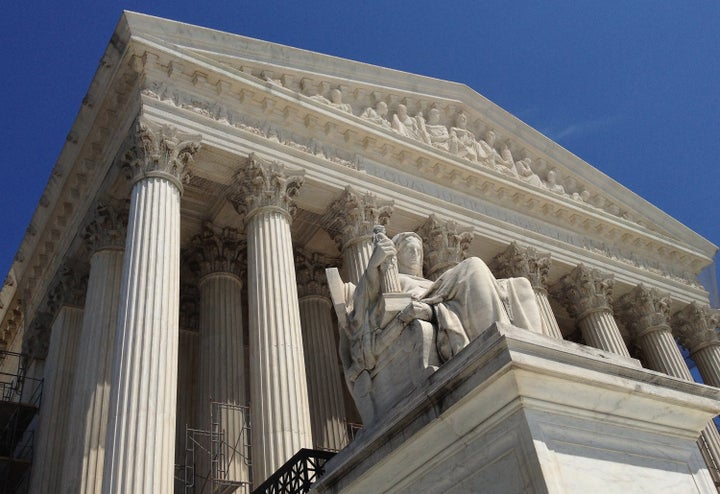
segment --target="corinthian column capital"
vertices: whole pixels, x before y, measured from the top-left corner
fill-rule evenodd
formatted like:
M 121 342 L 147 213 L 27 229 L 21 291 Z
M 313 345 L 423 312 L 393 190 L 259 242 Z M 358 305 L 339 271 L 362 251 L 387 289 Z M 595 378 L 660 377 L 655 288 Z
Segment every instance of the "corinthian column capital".
M 243 272 L 245 245 L 245 238 L 235 229 L 226 227 L 221 229 L 215 227 L 207 221 L 202 228 L 202 232 L 192 238 L 191 267 L 201 279 L 206 276 L 213 273 L 230 273 L 242 278 Z
M 524 277 L 528 279 L 535 290 L 546 291 L 546 282 L 547 276 L 551 263 L 551 258 L 549 253 L 539 253 L 532 247 L 521 248 L 516 242 L 512 242 L 504 251 L 493 258 L 490 264 L 491 269 L 497 278 Z
M 277 162 L 264 160 L 251 153 L 248 159 L 248 164 L 236 174 L 234 190 L 228 198 L 238 213 L 249 218 L 261 210 L 270 209 L 283 212 L 290 221 L 296 210 L 294 199 L 304 181 L 304 171 L 287 167 Z
M 49 313 L 55 314 L 60 307 L 64 305 L 69 305 L 82 308 L 84 304 L 86 294 L 88 278 L 88 270 L 86 264 L 76 261 L 66 261 L 59 270 L 50 286 L 47 296 L 47 307 Z
M 182 183 L 186 173 L 186 168 L 193 160 L 194 156 L 200 148 L 201 135 L 182 132 L 173 126 L 166 124 L 160 124 L 141 117 L 136 123 L 133 144 L 123 157 L 123 167 L 128 174 L 128 178 L 135 183 L 145 178 L 156 177 L 168 178 L 182 193 Z
M 298 288 L 298 295 L 300 299 L 307 296 L 317 296 L 329 299 L 330 297 L 325 270 L 330 265 L 337 264 L 324 257 L 317 253 L 308 253 L 298 249 L 295 253 L 295 258 L 296 276 Z
M 361 193 L 347 186 L 340 197 L 329 206 L 322 220 L 323 226 L 331 236 L 341 251 L 353 243 L 364 238 L 371 239 L 375 225 L 386 225 L 393 211 L 393 201 L 379 199 L 374 195 L 367 192 Z
M 620 297 L 614 305 L 616 315 L 620 318 L 634 340 L 638 340 L 648 333 L 659 330 L 665 330 L 670 331 L 670 295 L 660 293 L 656 288 L 649 288 L 641 284 L 637 286 L 630 292 Z
M 472 229 L 459 227 L 456 222 L 449 220 L 442 220 L 433 214 L 416 230 L 423 240 L 424 254 L 424 271 L 430 279 L 435 279 L 445 271 L 462 261 L 466 258 L 466 254 L 473 237 Z
M 599 270 L 589 268 L 581 264 L 559 280 L 553 288 L 554 293 L 558 299 L 566 308 L 571 317 L 580 320 L 592 312 L 603 311 L 612 313 L 612 291 L 614 283 L 614 276 L 603 274 Z
M 50 328 L 53 318 L 51 314 L 46 312 L 39 312 L 31 322 L 28 327 L 22 342 L 22 352 L 28 355 L 31 359 L 44 360 L 47 356 L 49 347 L 50 333 Z
M 709 346 L 716 346 L 720 345 L 720 337 L 716 329 L 720 326 L 720 310 L 712 309 L 708 306 L 702 305 L 692 302 L 683 309 L 675 313 L 671 320 L 671 324 L 673 333 L 678 339 L 682 345 L 689 349 L 692 354 Z
M 98 202 L 91 214 L 84 229 L 81 233 L 81 237 L 85 240 L 91 252 L 95 252 L 100 250 L 109 248 L 118 249 L 124 248 L 127 229 L 129 204 L 125 201 L 115 201 L 107 199 Z

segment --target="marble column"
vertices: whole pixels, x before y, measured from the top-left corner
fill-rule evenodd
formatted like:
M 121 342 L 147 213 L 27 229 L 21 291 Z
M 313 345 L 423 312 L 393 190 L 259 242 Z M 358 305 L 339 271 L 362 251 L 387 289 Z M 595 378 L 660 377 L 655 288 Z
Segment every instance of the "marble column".
M 696 364 L 704 383 L 716 387 L 720 387 L 720 336 L 717 330 L 720 326 L 720 310 L 712 309 L 708 306 L 700 305 L 693 302 L 674 314 L 672 321 L 673 334 L 677 337 L 680 343 L 689 350 L 691 357 Z
M 581 264 L 570 273 L 562 277 L 553 288 L 558 298 L 578 324 L 584 340 L 587 345 L 624 356 L 629 357 L 629 353 L 613 315 L 611 303 L 614 280 L 611 275 L 605 275 L 598 270 L 588 268 Z
M 670 322 L 670 294 L 661 294 L 658 290 L 640 285 L 619 299 L 615 305 L 619 320 L 623 322 L 630 336 L 640 349 L 645 367 L 688 381 L 693 381 L 692 376 L 672 334 Z M 716 484 L 720 479 L 720 434 L 714 423 L 710 423 L 702 432 L 698 445 Z
M 236 230 L 229 228 L 219 229 L 206 222 L 201 233 L 192 239 L 192 265 L 199 279 L 200 303 L 199 313 L 198 396 L 196 403 L 196 426 L 211 433 L 213 438 L 205 444 L 211 454 L 195 456 L 195 476 L 197 488 L 203 490 L 203 483 L 216 479 L 248 482 L 248 456 L 245 447 L 249 440 L 246 436 L 246 405 L 244 352 L 241 291 L 244 260 L 244 241 Z
M 373 250 L 373 229 L 375 225 L 386 225 L 392 213 L 392 201 L 382 200 L 369 193 L 362 194 L 348 186 L 339 198 L 333 202 L 327 210 L 322 221 L 324 227 L 334 239 L 343 255 L 343 265 L 347 282 L 357 283 L 365 270 Z
M 199 137 L 180 133 L 173 127 L 159 125 L 143 119 L 137 124 L 136 145 L 126 155 L 125 163 L 133 182 L 121 287 L 113 371 L 103 486 L 102 493 L 149 492 L 163 494 L 173 492 L 176 413 L 179 300 L 180 215 L 181 181 L 185 168 L 199 148 Z
M 197 356 L 199 345 L 198 327 L 199 323 L 199 291 L 195 284 L 181 283 L 180 296 L 180 310 L 178 362 L 178 381 L 175 460 L 176 465 L 181 466 L 183 470 L 176 470 L 177 476 L 184 480 L 185 476 L 184 469 L 190 459 L 186 457 L 186 427 L 194 428 L 196 424 L 195 420 L 198 368 Z
M 489 266 L 497 278 L 524 277 L 529 280 L 533 288 L 540 311 L 542 323 L 542 333 L 557 339 L 564 339 L 550 305 L 546 285 L 547 274 L 551 263 L 550 254 L 540 254 L 532 247 L 522 248 L 513 241 L 505 251 L 495 257 Z
M 48 315 L 42 315 L 34 320 L 30 328 L 29 335 L 32 341 L 33 333 L 39 338 L 30 345 L 33 358 L 45 360 L 43 391 L 38 427 L 35 438 L 33 464 L 30 493 L 53 493 L 60 492 L 62 469 L 62 461 L 57 461 L 63 457 L 65 445 L 68 440 L 68 422 L 72 417 L 68 412 L 73 394 L 73 383 L 76 373 L 76 362 L 78 343 L 83 322 L 83 312 L 82 308 L 87 278 L 74 266 L 65 265 L 56 279 L 48 297 L 48 310 L 56 316 L 50 325 Z M 49 346 L 45 343 L 49 337 Z
M 84 316 L 80 336 L 72 402 L 69 415 L 69 439 L 64 447 L 63 462 L 62 492 L 73 493 L 99 493 L 102 486 L 103 470 L 110 390 L 110 382 L 115 345 L 117 314 L 127 220 L 127 210 L 124 204 L 106 200 L 98 203 L 90 220 L 81 235 L 92 253 L 85 302 Z
M 308 384 L 313 442 L 315 449 L 335 450 L 339 451 L 347 445 L 349 440 L 346 424 L 346 413 L 343 396 L 343 385 L 340 378 L 342 371 L 338 361 L 336 327 L 332 314 L 333 309 L 329 296 L 325 269 L 330 263 L 317 254 L 297 253 L 296 258 L 300 316 L 303 333 L 303 343 Z
M 246 220 L 251 388 L 252 446 L 253 450 L 253 481 L 257 485 L 264 481 L 301 448 L 312 448 L 312 441 L 306 377 L 290 224 L 295 208 L 293 199 L 303 182 L 302 173 L 288 169 L 278 163 L 265 161 L 252 154 L 237 176 L 236 188 L 231 201 Z

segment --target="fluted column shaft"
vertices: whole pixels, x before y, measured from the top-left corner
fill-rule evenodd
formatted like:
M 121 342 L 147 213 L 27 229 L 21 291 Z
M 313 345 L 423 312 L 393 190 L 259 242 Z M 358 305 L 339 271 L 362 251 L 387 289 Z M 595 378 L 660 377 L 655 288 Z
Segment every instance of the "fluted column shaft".
M 332 315 L 332 306 L 329 298 L 318 295 L 309 295 L 300 299 L 300 313 L 303 335 L 310 402 L 310 412 L 314 446 L 322 449 L 339 450 L 345 447 L 349 441 L 347 430 L 345 424 L 346 413 L 344 404 L 338 363 L 336 339 L 334 335 L 336 330 Z
M 507 249 L 493 259 L 490 266 L 496 276 L 505 278 L 516 277 L 524 277 L 530 280 L 540 312 L 543 334 L 559 339 L 564 339 L 549 302 L 546 286 L 546 281 L 551 262 L 550 254 L 540 254 L 533 248 L 529 247 L 523 248 L 512 242 Z
M 180 190 L 175 182 L 162 176 L 152 176 L 136 182 L 132 191 L 121 290 L 115 352 L 111 385 L 112 393 L 108 430 L 103 493 L 123 493 L 138 492 L 171 493 L 173 489 L 177 380 L 179 297 L 180 211 Z
M 629 357 L 629 352 L 614 318 L 611 303 L 614 280 L 612 276 L 603 274 L 596 269 L 591 269 L 580 264 L 571 272 L 560 279 L 553 289 L 557 297 L 565 306 L 571 316 L 575 318 L 580 329 L 585 343 L 591 346 L 623 356 Z
M 720 387 L 720 345 L 715 344 L 713 345 L 709 345 L 694 352 L 691 355 L 696 364 L 705 384 L 716 387 Z
M 670 304 L 670 295 L 661 293 L 656 289 L 639 285 L 630 292 L 619 299 L 616 306 L 618 316 L 641 351 L 644 365 L 649 368 L 688 381 L 694 381 L 671 331 L 669 310 Z M 702 455 L 710 470 L 710 474 L 715 482 L 720 481 L 720 434 L 712 421 L 702 432 L 698 444 Z
M 669 329 L 670 328 L 651 331 L 640 337 L 637 342 L 641 349 L 645 366 L 651 369 L 676 377 L 689 381 L 693 381 L 691 374 Z
M 65 444 L 68 438 L 67 427 L 69 417 L 68 410 L 68 397 L 72 396 L 72 385 L 75 372 L 75 360 L 84 311 L 75 307 L 61 306 L 52 325 L 47 356 L 45 360 L 42 403 L 35 445 L 31 486 L 31 493 L 59 493 L 63 463 L 57 460 L 62 457 Z
M 629 357 L 629 352 L 620 333 L 616 322 L 611 311 L 603 310 L 597 310 L 589 313 L 582 318 L 578 322 L 584 341 L 590 346 L 621 355 Z
M 198 383 L 197 420 L 198 427 L 213 432 L 224 432 L 225 436 L 220 452 L 216 450 L 220 443 L 210 444 L 214 460 L 225 474 L 224 480 L 248 481 L 248 474 L 244 446 L 248 439 L 242 434 L 245 423 L 244 410 L 236 408 L 247 404 L 244 381 L 244 353 L 241 296 L 242 283 L 236 274 L 215 272 L 202 277 L 200 283 L 199 354 L 199 369 L 200 379 Z M 209 474 L 218 475 L 206 458 L 200 462 L 196 457 L 196 475 L 207 478 Z M 211 411 L 211 402 L 219 402 L 227 406 L 216 407 Z
M 307 385 L 291 235 L 287 213 L 277 208 L 270 207 L 256 210 L 246 226 L 248 257 L 248 298 L 250 333 L 252 441 L 254 482 L 258 484 L 262 482 L 300 449 L 312 447 Z
M 349 282 L 357 284 L 361 277 L 364 273 L 372 253 L 373 248 L 372 235 L 365 235 L 348 242 L 342 251 L 343 255 L 343 262 L 345 269 L 345 274 Z
M 198 332 L 180 328 L 178 356 L 178 384 L 176 430 L 175 463 L 181 465 L 186 465 L 186 426 L 195 427 L 196 394 L 195 385 L 197 378 L 197 364 Z
M 74 397 L 70 411 L 70 436 L 65 448 L 63 474 L 63 493 L 99 493 L 102 487 L 103 469 L 113 359 L 114 355 L 118 305 L 124 252 L 120 249 L 104 249 L 94 253 L 91 260 L 84 316 L 81 332 L 74 389 Z
M 564 339 L 551 307 L 546 290 L 537 288 L 533 286 L 533 288 L 540 311 L 543 328 L 542 327 L 543 333 L 557 339 Z

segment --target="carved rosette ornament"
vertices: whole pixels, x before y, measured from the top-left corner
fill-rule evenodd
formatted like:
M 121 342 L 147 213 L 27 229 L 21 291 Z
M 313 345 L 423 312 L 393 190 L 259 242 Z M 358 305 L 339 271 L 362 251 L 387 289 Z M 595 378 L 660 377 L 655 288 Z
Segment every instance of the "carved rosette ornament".
M 238 213 L 248 218 L 262 210 L 271 209 L 284 213 L 290 222 L 296 210 L 294 199 L 304 181 L 304 170 L 291 169 L 277 162 L 265 160 L 251 154 L 248 158 L 248 164 L 238 172 L 235 181 L 235 190 L 230 194 L 229 199 Z
M 295 253 L 296 276 L 298 289 L 298 294 L 300 299 L 312 296 L 327 299 L 329 304 L 330 295 L 325 270 L 330 265 L 337 264 L 317 253 L 308 253 L 298 249 Z
M 568 274 L 562 277 L 552 289 L 558 299 L 566 308 L 571 317 L 575 318 L 587 345 L 628 357 L 629 353 L 613 315 L 611 303 L 614 280 L 612 275 L 605 275 L 598 270 L 588 268 L 581 264 Z
M 125 154 L 123 161 L 123 166 L 133 184 L 145 178 L 160 177 L 168 179 L 182 192 L 182 184 L 188 171 L 187 166 L 193 162 L 193 157 L 200 148 L 201 135 L 185 133 L 170 125 L 157 123 L 141 118 L 136 122 L 135 143 Z
M 424 254 L 424 271 L 429 279 L 436 280 L 440 275 L 466 258 L 468 249 L 473 237 L 472 229 L 468 227 L 464 228 L 458 226 L 456 222 L 449 220 L 442 220 L 433 214 L 416 230 L 423 240 Z
M 542 333 L 560 340 L 563 337 L 549 302 L 546 287 L 546 280 L 551 262 L 550 253 L 543 254 L 539 253 L 532 247 L 523 248 L 513 241 L 506 249 L 492 260 L 489 266 L 497 278 L 525 277 L 529 280 L 535 294 L 540 310 L 543 328 Z
M 123 249 L 125 244 L 128 220 L 128 216 L 129 204 L 125 201 L 115 201 L 107 199 L 99 201 L 96 205 L 90 219 L 81 234 L 81 236 L 88 246 L 91 252 L 96 252 L 103 249 Z
M 221 229 L 216 228 L 211 223 L 205 222 L 200 233 L 192 238 L 191 267 L 201 279 L 213 273 L 231 273 L 242 279 L 244 272 L 244 265 L 245 241 L 242 235 L 235 229 L 226 227 Z

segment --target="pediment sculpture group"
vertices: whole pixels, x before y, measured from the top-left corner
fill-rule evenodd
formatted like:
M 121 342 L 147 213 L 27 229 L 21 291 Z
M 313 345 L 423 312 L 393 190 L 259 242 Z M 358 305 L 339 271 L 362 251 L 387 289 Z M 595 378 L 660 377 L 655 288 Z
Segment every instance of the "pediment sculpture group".
M 454 125 L 449 127 L 441 123 L 441 111 L 435 107 L 427 111 L 427 119 L 421 111 L 414 116 L 410 116 L 406 105 L 398 104 L 394 113 L 390 117 L 387 102 L 380 101 L 373 107 L 367 107 L 359 116 L 376 125 L 393 131 L 405 137 L 419 141 L 466 160 L 486 166 L 506 175 L 520 179 L 531 185 L 542 188 L 561 195 L 567 195 L 578 201 L 588 202 L 590 194 L 585 188 L 571 194 L 566 193 L 565 187 L 558 182 L 557 171 L 553 169 L 547 170 L 544 181 L 534 172 L 531 158 L 515 160 L 508 142 L 501 143 L 498 150 L 495 131 L 489 129 L 483 138 L 478 138 L 468 127 L 468 116 L 462 111 L 456 115 Z M 334 88 L 329 93 L 330 99 L 318 94 L 309 98 L 348 113 L 353 113 L 351 105 L 343 102 L 341 90 Z

